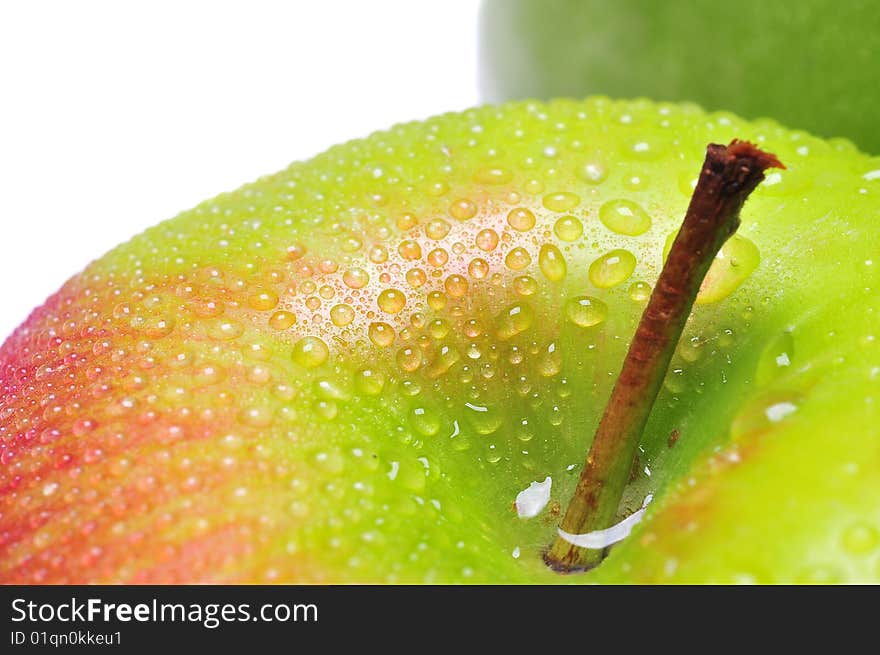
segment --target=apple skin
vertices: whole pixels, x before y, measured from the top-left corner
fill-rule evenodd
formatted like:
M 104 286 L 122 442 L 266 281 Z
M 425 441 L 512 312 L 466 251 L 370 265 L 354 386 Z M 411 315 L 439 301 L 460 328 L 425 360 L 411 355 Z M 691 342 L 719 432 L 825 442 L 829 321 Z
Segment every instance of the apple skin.
M 615 97 L 644 96 L 659 100 L 696 102 L 710 110 L 730 110 L 749 118 L 770 116 L 787 125 L 828 137 L 847 137 L 868 152 L 880 153 L 880 135 L 876 109 L 880 101 L 880 86 L 876 82 L 876 72 L 880 66 L 880 14 L 872 0 L 809 0 L 771 3 L 755 0 L 728 3 L 709 0 L 670 0 L 662 3 L 649 0 L 486 0 L 482 8 L 480 34 L 481 89 L 483 98 L 491 102 L 528 98 L 579 97 L 600 93 Z
M 195 207 L 121 245 L 72 278 L 7 339 L 0 355 L 0 583 L 137 582 L 767 582 L 880 580 L 880 348 L 877 344 L 880 229 L 880 162 L 848 144 L 684 105 L 594 98 L 582 102 L 512 103 L 401 125 L 343 145 Z M 738 241 L 713 265 L 646 430 L 639 466 L 622 504 L 622 516 L 655 495 L 644 522 L 594 572 L 565 578 L 549 571 L 539 558 L 572 491 L 589 442 L 663 257 L 664 244 L 681 222 L 707 143 L 746 138 L 779 155 L 788 170 L 773 173 L 745 205 Z M 511 506 L 519 491 L 550 475 L 551 503 L 534 519 L 520 519 Z

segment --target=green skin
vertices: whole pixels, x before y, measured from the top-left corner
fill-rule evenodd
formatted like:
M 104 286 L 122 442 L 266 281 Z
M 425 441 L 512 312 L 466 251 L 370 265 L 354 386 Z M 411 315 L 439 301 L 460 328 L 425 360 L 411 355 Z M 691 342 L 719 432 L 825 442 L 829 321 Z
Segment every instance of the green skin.
M 880 153 L 880 127 L 877 120 L 880 95 L 877 73 L 880 68 L 880 14 L 873 0 L 804 0 L 797 2 L 686 0 L 614 0 L 485 0 L 481 20 L 481 82 L 483 98 L 491 102 L 528 98 L 579 97 L 596 93 L 617 97 L 647 97 L 660 100 L 693 101 L 710 110 L 727 109 L 750 118 L 771 116 L 786 125 L 828 137 L 847 137 L 868 152 Z
M 73 279 L 0 348 L 0 422 L 5 468 L 0 469 L 0 581 L 494 582 L 499 583 L 880 581 L 880 228 L 880 163 L 849 145 L 693 106 L 595 99 L 484 107 L 376 133 L 201 204 L 118 247 Z M 621 504 L 621 518 L 655 495 L 642 522 L 596 570 L 564 577 L 545 568 L 540 553 L 552 540 L 645 302 L 639 283 L 655 284 L 669 236 L 678 230 L 708 142 L 725 143 L 745 138 L 778 155 L 788 170 L 771 173 L 744 206 L 739 236 L 710 272 L 643 435 L 641 459 Z M 520 519 L 512 507 L 518 492 L 550 475 L 553 481 L 551 502 L 536 518 Z M 596 258 L 616 248 L 633 252 L 636 268 L 624 279 L 596 276 Z M 605 321 L 570 321 L 567 302 L 584 294 L 607 305 Z M 356 315 L 350 325 L 335 328 L 329 308 L 351 296 Z M 611 200 L 637 202 L 650 222 L 601 210 Z M 568 214 L 580 219 L 584 235 L 561 237 L 557 222 Z M 512 208 L 529 208 L 536 220 L 515 230 L 507 217 Z M 491 227 L 502 236 L 496 248 L 480 248 L 476 231 Z M 388 322 L 398 334 L 391 346 L 373 332 L 370 321 Z M 371 273 L 361 290 L 340 282 L 353 267 Z M 538 253 L 551 245 L 567 260 L 564 275 Z M 407 306 L 398 314 L 382 294 L 388 287 L 402 290 Z M 298 316 L 297 324 L 280 326 L 274 313 L 285 306 Z M 428 273 L 415 289 L 403 275 L 414 266 Z M 385 379 L 381 389 L 362 375 L 365 368 Z M 424 361 L 413 364 L 405 348 L 423 349 Z M 437 218 L 444 218 L 449 233 L 431 235 Z M 428 253 L 435 246 L 447 249 L 446 264 Z M 532 254 L 528 264 L 511 254 L 516 246 Z M 477 257 L 489 264 L 488 276 L 471 266 Z

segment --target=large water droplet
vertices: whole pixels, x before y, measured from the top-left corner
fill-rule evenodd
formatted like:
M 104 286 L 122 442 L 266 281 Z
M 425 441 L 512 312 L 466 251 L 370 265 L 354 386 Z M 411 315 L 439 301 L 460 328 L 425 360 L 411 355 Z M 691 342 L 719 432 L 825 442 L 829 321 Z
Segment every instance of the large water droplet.
M 420 259 L 422 256 L 422 251 L 420 245 L 415 240 L 403 240 L 398 247 L 398 254 L 405 260 L 411 261 Z
M 465 296 L 468 290 L 468 283 L 466 278 L 457 274 L 448 276 L 444 285 L 449 298 L 459 298 Z
M 427 281 L 427 275 L 421 268 L 413 268 L 406 272 L 406 279 L 412 288 L 418 288 L 424 285 Z
M 645 233 L 651 226 L 651 218 L 640 205 L 629 200 L 617 199 L 604 203 L 599 210 L 599 218 L 607 228 L 619 234 L 631 236 L 636 236 Z
M 355 385 L 360 392 L 369 395 L 377 395 L 381 393 L 385 384 L 385 375 L 380 371 L 370 368 L 363 368 L 355 376 Z
M 284 310 L 273 313 L 268 322 L 271 328 L 279 331 L 288 329 L 296 323 L 297 319 L 296 315 L 291 312 L 285 311 Z
M 580 197 L 574 193 L 568 192 L 554 192 L 544 196 L 542 200 L 544 207 L 552 211 L 563 212 L 572 210 L 580 204 Z
M 451 228 L 450 224 L 443 219 L 437 218 L 432 220 L 426 225 L 425 232 L 428 237 L 434 240 L 441 240 L 448 234 Z
M 499 236 L 493 229 L 483 229 L 476 235 L 475 240 L 477 247 L 486 252 L 490 252 L 496 248 L 499 242 Z
M 365 286 L 369 281 L 369 274 L 361 268 L 349 268 L 343 275 L 343 282 L 350 288 L 355 289 L 359 289 Z
M 368 328 L 368 335 L 373 344 L 379 347 L 386 347 L 392 344 L 396 337 L 394 330 L 389 324 L 382 322 L 372 322 Z
M 590 184 L 600 184 L 608 175 L 607 167 L 599 161 L 588 161 L 578 167 L 575 172 L 579 179 Z
M 325 362 L 329 355 L 329 350 L 327 346 L 320 338 L 312 336 L 307 336 L 302 338 L 294 345 L 292 355 L 294 362 L 306 368 L 314 368 L 319 366 Z
M 380 309 L 385 312 L 391 314 L 397 314 L 405 307 L 406 301 L 406 297 L 404 293 L 396 289 L 385 289 L 378 295 L 377 303 Z
M 490 267 L 487 261 L 481 258 L 474 258 L 469 262 L 468 269 L 469 275 L 475 279 L 482 279 L 486 277 L 490 271 Z
M 551 343 L 541 355 L 538 364 L 538 372 L 545 377 L 555 377 L 561 370 L 563 361 L 561 352 L 555 343 Z
M 410 422 L 414 429 L 424 436 L 429 437 L 435 436 L 439 431 L 441 426 L 441 422 L 438 415 L 430 409 L 422 407 L 418 407 L 413 409 L 410 415 Z
M 274 308 L 278 303 L 278 296 L 274 292 L 267 290 L 262 290 L 251 294 L 248 298 L 248 303 L 251 308 L 260 311 L 266 311 Z
M 209 323 L 207 328 L 208 336 L 216 340 L 232 340 L 241 336 L 244 331 L 244 326 L 240 323 L 236 321 L 227 319 L 219 319 Z
M 346 304 L 338 304 L 330 309 L 330 318 L 334 325 L 341 327 L 348 325 L 354 320 L 355 312 L 353 308 Z
M 472 218 L 477 214 L 477 206 L 470 200 L 465 198 L 456 200 L 450 205 L 449 214 L 457 220 L 462 221 Z
M 560 240 L 568 242 L 573 242 L 581 238 L 584 229 L 582 223 L 577 217 L 570 216 L 564 216 L 557 220 L 554 226 L 554 232 Z
M 396 357 L 398 365 L 402 370 L 408 373 L 414 372 L 421 366 L 422 360 L 422 355 L 419 349 L 408 346 L 399 350 Z
M 479 183 L 493 185 L 509 183 L 513 178 L 512 172 L 505 168 L 497 167 L 490 167 L 477 169 L 473 176 L 474 180 Z
M 609 252 L 596 259 L 589 267 L 589 278 L 596 287 L 603 288 L 608 288 L 618 285 L 630 277 L 636 267 L 636 257 L 628 250 L 617 249 Z
M 442 248 L 435 248 L 429 252 L 427 259 L 428 263 L 435 267 L 443 267 L 448 261 L 448 252 Z
M 735 233 L 721 248 L 713 262 L 701 286 L 696 300 L 697 304 L 707 304 L 717 302 L 725 298 L 735 291 L 749 276 L 758 266 L 760 262 L 760 254 L 756 245 L 750 239 Z M 664 250 L 664 260 L 666 259 L 675 239 L 676 233 L 668 235 Z
M 508 224 L 514 229 L 521 232 L 526 232 L 530 230 L 535 226 L 536 220 L 535 215 L 527 208 L 520 207 L 512 209 L 508 214 L 507 219 Z
M 572 323 L 581 327 L 589 327 L 597 325 L 606 320 L 608 313 L 608 308 L 606 304 L 600 300 L 587 296 L 580 296 L 570 299 L 566 304 L 566 317 Z
M 514 288 L 517 293 L 522 296 L 530 296 L 534 294 L 538 291 L 538 284 L 536 280 L 530 276 L 526 275 L 522 276 L 519 276 L 514 279 Z
M 520 247 L 515 247 L 509 251 L 505 258 L 505 265 L 512 270 L 521 270 L 529 266 L 531 262 L 531 257 L 528 252 L 528 251 Z
M 539 266 L 541 270 L 548 279 L 553 282 L 558 282 L 565 278 L 567 272 L 567 268 L 565 260 L 560 250 L 555 246 L 551 244 L 544 244 L 541 248 L 539 254 Z
M 434 378 L 440 377 L 449 371 L 461 358 L 459 351 L 453 346 L 443 345 L 439 350 L 434 358 L 428 365 L 427 370 L 429 377 Z
M 502 311 L 496 320 L 497 327 L 496 332 L 498 337 L 503 340 L 507 340 L 529 329 L 534 321 L 534 312 L 529 305 L 522 303 L 517 303 Z
M 483 435 L 489 435 L 494 433 L 502 426 L 504 419 L 504 413 L 493 407 L 480 405 L 475 403 L 465 403 L 467 420 L 478 434 Z

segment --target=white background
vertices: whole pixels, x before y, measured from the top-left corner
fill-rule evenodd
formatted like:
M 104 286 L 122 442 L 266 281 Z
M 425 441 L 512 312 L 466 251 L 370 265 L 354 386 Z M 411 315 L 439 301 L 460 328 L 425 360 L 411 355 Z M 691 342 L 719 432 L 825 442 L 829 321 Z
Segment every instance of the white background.
M 0 342 L 65 280 L 118 243 L 200 201 L 323 150 L 330 145 L 405 121 L 476 104 L 476 0 L 338 0 L 270 2 L 163 2 L 0 0 Z

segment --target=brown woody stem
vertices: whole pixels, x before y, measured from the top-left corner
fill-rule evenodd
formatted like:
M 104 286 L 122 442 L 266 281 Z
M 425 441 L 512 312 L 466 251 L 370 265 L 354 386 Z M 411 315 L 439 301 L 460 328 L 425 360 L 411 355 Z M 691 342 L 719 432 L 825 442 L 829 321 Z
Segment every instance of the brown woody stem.
M 608 528 L 616 516 L 644 428 L 703 280 L 722 245 L 738 229 L 740 211 L 746 199 L 764 178 L 764 171 L 770 167 L 785 168 L 776 157 L 747 142 L 735 140 L 727 146 L 712 144 L 708 145 L 705 161 L 684 220 L 643 314 L 596 432 L 577 486 L 561 525 L 562 530 L 571 534 L 580 534 Z M 602 561 L 605 551 L 580 548 L 558 536 L 544 556 L 547 565 L 560 572 L 570 572 L 592 568 Z

